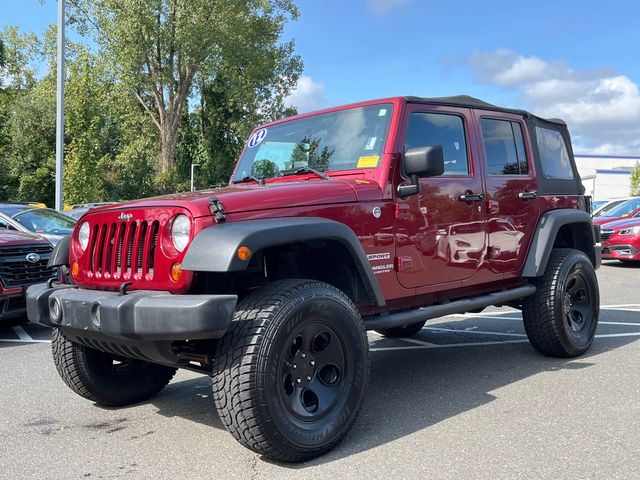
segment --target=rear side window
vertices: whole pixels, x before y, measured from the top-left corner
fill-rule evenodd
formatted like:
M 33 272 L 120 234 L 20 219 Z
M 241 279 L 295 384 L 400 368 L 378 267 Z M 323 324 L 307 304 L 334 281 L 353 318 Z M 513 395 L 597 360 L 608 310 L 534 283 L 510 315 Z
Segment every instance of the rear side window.
M 481 125 L 483 140 L 489 175 L 527 175 L 529 172 L 521 126 L 518 122 L 483 118 L 481 121 Z
M 541 127 L 536 127 L 536 133 L 538 149 L 544 177 L 552 179 L 573 179 L 574 176 L 570 158 L 568 152 L 564 139 L 559 131 Z
M 445 164 L 444 175 L 457 176 L 464 176 L 469 175 L 469 165 L 466 140 L 463 120 L 459 115 L 435 113 L 415 112 L 410 115 L 405 143 L 405 149 L 428 146 L 442 145 Z

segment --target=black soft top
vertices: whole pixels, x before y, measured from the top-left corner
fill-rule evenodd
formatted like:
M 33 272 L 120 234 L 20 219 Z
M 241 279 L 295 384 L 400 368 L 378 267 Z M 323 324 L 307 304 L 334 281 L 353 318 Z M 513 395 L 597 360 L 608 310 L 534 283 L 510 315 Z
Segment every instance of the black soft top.
M 537 116 L 525 110 L 508 108 L 497 106 L 471 96 L 465 95 L 456 95 L 458 96 L 438 97 L 428 98 L 412 96 L 405 97 L 407 102 L 414 103 L 451 106 L 487 110 L 509 113 L 538 118 L 547 122 L 567 126 L 563 120 L 554 118 L 550 119 L 546 119 Z

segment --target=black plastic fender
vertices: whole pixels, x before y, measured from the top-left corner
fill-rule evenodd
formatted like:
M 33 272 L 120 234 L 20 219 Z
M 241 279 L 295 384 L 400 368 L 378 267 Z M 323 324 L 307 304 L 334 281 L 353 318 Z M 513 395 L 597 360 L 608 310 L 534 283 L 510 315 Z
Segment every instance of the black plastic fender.
M 60 240 L 53 249 L 52 253 L 47 264 L 48 267 L 52 267 L 69 266 L 69 258 L 70 244 L 72 235 L 67 235 Z
M 600 248 L 595 248 L 596 240 L 591 217 L 587 212 L 575 209 L 557 209 L 548 211 L 541 215 L 529 250 L 522 275 L 525 277 L 541 277 L 544 273 L 558 233 L 563 226 L 570 224 L 584 224 L 588 227 L 591 237 L 582 239 L 588 251 L 584 252 L 593 262 L 595 269 L 599 267 Z
M 239 272 L 247 269 L 248 262 L 240 260 L 236 254 L 239 246 L 246 246 L 255 253 L 265 248 L 313 240 L 331 240 L 338 241 L 346 247 L 359 271 L 362 280 L 372 301 L 378 306 L 383 306 L 385 301 L 379 285 L 375 277 L 363 248 L 354 232 L 346 225 L 329 219 L 313 217 L 297 217 L 293 218 L 275 218 L 232 222 L 213 225 L 198 233 L 190 245 L 182 263 L 182 269 L 192 271 L 223 272 Z

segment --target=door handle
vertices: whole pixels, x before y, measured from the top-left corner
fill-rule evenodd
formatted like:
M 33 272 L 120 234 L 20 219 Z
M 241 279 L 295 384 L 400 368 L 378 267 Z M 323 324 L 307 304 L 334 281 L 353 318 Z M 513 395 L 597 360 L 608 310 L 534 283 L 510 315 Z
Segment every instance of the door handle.
M 518 198 L 524 200 L 529 200 L 536 199 L 538 194 L 536 194 L 538 193 L 534 191 L 532 192 L 522 192 L 518 193 Z
M 484 194 L 465 194 L 459 196 L 459 200 L 463 202 L 474 202 L 483 201 L 485 197 Z

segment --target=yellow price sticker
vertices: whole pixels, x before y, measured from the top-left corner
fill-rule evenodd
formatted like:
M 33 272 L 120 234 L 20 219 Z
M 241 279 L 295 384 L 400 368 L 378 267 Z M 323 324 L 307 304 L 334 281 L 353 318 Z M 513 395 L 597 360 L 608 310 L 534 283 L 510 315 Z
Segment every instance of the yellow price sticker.
M 371 156 L 363 156 L 359 157 L 357 165 L 357 168 L 373 168 L 377 167 L 379 159 L 379 156 L 375 155 Z

